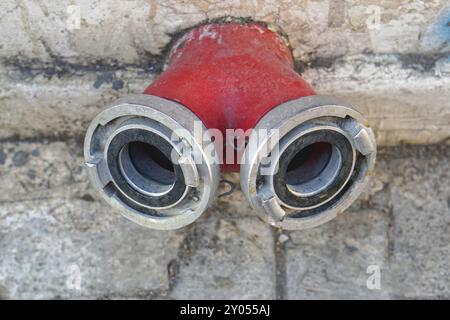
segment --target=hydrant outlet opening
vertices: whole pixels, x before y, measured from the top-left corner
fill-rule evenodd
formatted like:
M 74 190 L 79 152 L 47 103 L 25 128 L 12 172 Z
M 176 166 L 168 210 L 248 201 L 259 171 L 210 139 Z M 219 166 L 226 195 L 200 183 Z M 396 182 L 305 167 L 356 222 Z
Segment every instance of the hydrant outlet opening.
M 309 123 L 297 127 L 279 141 L 280 154 L 279 159 L 274 159 L 278 164 L 278 170 L 274 171 L 273 176 L 274 191 L 284 205 L 293 209 L 303 210 L 313 208 L 324 204 L 337 195 L 351 175 L 354 165 L 354 151 L 350 141 L 339 127 L 330 122 L 326 124 Z
M 140 142 L 130 142 L 127 146 L 129 157 L 133 165 L 140 174 L 149 179 L 154 180 L 160 183 L 167 185 L 173 184 L 174 180 L 174 168 L 171 160 L 167 157 L 155 146 Z
M 289 163 L 287 168 L 286 177 L 286 182 L 289 184 L 302 184 L 316 178 L 324 169 L 327 165 L 331 157 L 332 149 L 332 145 L 324 142 L 318 142 L 310 145 L 303 149 L 298 151 Z
M 142 206 L 157 209 L 172 207 L 181 201 L 188 191 L 183 171 L 179 164 L 173 164 L 173 173 L 162 167 L 164 159 L 169 160 L 174 149 L 174 145 L 170 142 L 169 137 L 163 130 L 156 130 L 157 126 L 150 123 L 146 127 L 143 123 L 129 120 L 112 133 L 106 148 L 107 165 L 113 181 L 123 194 L 132 201 Z M 155 160 L 160 160 L 159 165 Z
M 306 196 L 316 194 L 325 189 L 334 182 L 342 165 L 342 157 L 338 148 L 329 143 L 323 142 L 318 142 L 310 145 L 303 149 L 298 151 L 294 158 L 289 162 L 285 176 L 287 187 L 292 194 Z
M 133 141 L 124 146 L 120 152 L 119 158 L 120 168 L 123 175 L 127 182 L 138 191 L 150 194 L 162 194 L 166 193 L 173 187 L 175 180 L 175 172 L 174 167 L 170 159 L 160 150 L 156 146 L 138 141 Z

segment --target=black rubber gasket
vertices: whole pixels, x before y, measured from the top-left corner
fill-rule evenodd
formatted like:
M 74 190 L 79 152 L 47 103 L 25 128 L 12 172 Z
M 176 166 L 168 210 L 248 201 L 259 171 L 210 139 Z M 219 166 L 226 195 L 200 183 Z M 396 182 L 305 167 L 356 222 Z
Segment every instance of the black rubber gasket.
M 169 159 L 171 159 L 172 146 L 164 139 L 155 133 L 141 129 L 130 129 L 118 133 L 112 140 L 107 151 L 107 159 L 108 167 L 114 182 L 120 190 L 130 198 L 142 205 L 156 208 L 168 206 L 177 202 L 183 195 L 187 187 L 185 183 L 184 176 L 181 167 L 177 164 L 173 162 L 174 173 L 175 177 L 173 186 L 169 192 L 160 196 L 150 196 L 139 192 L 130 186 L 120 170 L 119 158 L 121 149 L 131 142 L 140 142 L 147 143 L 156 147 Z
M 280 156 L 278 172 L 274 175 L 273 180 L 275 192 L 280 199 L 286 204 L 293 207 L 304 208 L 314 206 L 319 204 L 329 197 L 336 193 L 342 186 L 347 178 L 350 176 L 353 165 L 352 146 L 346 137 L 336 131 L 330 130 L 319 130 L 304 135 L 293 142 L 286 149 Z M 340 151 L 342 159 L 341 168 L 337 176 L 332 183 L 327 188 L 316 194 L 306 197 L 299 197 L 294 194 L 288 189 L 285 178 L 288 166 L 291 161 L 298 152 L 310 145 L 319 142 L 329 143 L 334 146 Z

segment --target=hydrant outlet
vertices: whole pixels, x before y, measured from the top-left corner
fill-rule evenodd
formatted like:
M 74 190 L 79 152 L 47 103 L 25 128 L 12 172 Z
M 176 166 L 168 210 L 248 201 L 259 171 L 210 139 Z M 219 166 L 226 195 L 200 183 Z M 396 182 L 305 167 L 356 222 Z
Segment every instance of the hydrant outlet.
M 305 229 L 328 221 L 346 208 L 360 193 L 374 167 L 376 145 L 373 133 L 361 115 L 347 104 L 330 97 L 317 96 L 309 84 L 295 71 L 291 52 L 284 38 L 264 25 L 253 23 L 247 24 L 228 23 L 205 25 L 192 29 L 177 41 L 171 51 L 166 69 L 142 94 L 124 98 L 112 104 L 94 118 L 86 134 L 84 152 L 90 178 L 107 202 L 136 223 L 155 229 L 176 229 L 191 223 L 201 215 L 216 197 L 221 171 L 240 171 L 242 191 L 262 219 L 275 226 L 287 229 Z

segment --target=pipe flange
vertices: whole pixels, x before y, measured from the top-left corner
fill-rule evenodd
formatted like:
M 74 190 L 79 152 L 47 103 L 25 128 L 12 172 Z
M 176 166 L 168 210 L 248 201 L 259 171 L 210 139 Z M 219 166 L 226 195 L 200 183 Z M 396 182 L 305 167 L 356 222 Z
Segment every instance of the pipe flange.
M 268 112 L 257 124 L 249 137 L 248 144 L 242 157 L 240 174 L 241 188 L 252 206 L 263 220 L 274 226 L 290 230 L 300 230 L 317 226 L 331 220 L 344 210 L 359 196 L 373 171 L 376 155 L 376 144 L 374 134 L 361 115 L 351 107 L 331 97 L 319 96 L 310 96 L 284 103 Z
M 204 142 L 210 141 L 209 134 L 200 119 L 185 107 L 175 102 L 151 95 L 142 94 L 126 97 L 115 102 L 97 115 L 91 123 L 87 131 L 84 146 L 85 161 L 91 182 L 109 204 L 120 211 L 123 215 L 134 222 L 150 228 L 164 230 L 180 228 L 195 221 L 206 209 L 216 197 L 220 178 L 220 168 L 216 153 L 212 152 L 205 152 Z

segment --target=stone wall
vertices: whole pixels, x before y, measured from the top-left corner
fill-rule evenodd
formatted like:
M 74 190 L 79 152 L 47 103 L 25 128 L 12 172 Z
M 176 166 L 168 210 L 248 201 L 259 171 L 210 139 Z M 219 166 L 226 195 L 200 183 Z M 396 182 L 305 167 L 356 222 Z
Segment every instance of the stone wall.
M 197 24 L 230 16 L 245 18 L 272 23 L 289 36 L 298 68 L 320 93 L 339 96 L 352 103 L 368 117 L 376 132 L 379 144 L 392 145 L 403 143 L 438 143 L 450 137 L 450 45 L 450 10 L 447 1 L 372 1 L 368 0 L 360 1 L 270 1 L 266 0 L 214 2 L 202 1 L 157 1 L 127 0 L 120 3 L 111 0 L 93 1 L 20 1 L 6 0 L 1 3 L 0 37 L 0 100 L 2 111 L 0 119 L 0 139 L 12 136 L 37 137 L 82 136 L 92 116 L 107 103 L 128 93 L 140 93 L 163 68 L 167 45 L 185 29 Z
M 450 141 L 450 10 L 448 0 L 316 0 L 165 1 L 147 0 L 2 0 L 0 8 L 0 299 L 23 298 L 308 298 L 450 298 L 449 228 L 450 224 L 450 148 L 443 143 Z M 276 231 L 258 219 L 239 191 L 218 201 L 195 224 L 177 231 L 161 232 L 142 228 L 111 211 L 91 188 L 83 169 L 82 138 L 90 119 L 109 102 L 130 93 L 140 93 L 163 69 L 167 46 L 185 29 L 197 24 L 229 16 L 267 22 L 279 27 L 289 37 L 298 69 L 319 93 L 335 95 L 348 100 L 367 116 L 376 133 L 381 149 L 370 189 L 346 212 L 333 221 L 316 229 L 293 232 Z M 381 269 L 381 287 L 371 291 L 366 284 L 371 264 Z M 394 146 L 403 143 L 439 145 L 427 146 Z

